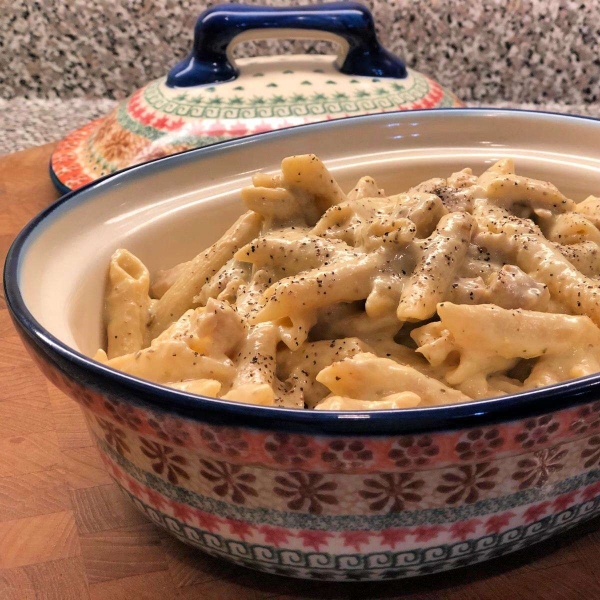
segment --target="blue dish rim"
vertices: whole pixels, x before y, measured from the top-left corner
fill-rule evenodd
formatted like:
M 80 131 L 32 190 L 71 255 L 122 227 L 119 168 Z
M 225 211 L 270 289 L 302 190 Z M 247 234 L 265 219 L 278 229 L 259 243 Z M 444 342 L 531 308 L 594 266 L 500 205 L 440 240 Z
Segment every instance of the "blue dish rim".
M 512 114 L 558 117 L 562 119 L 600 123 L 600 118 L 530 110 L 475 108 L 451 108 L 413 111 L 399 111 L 354 117 L 293 127 L 235 139 L 161 158 L 107 175 L 63 196 L 43 210 L 26 225 L 13 241 L 6 258 L 4 272 L 4 287 L 7 306 L 15 324 L 37 352 L 44 354 L 46 359 L 80 383 L 110 397 L 167 413 L 172 413 L 198 421 L 263 430 L 302 433 L 310 435 L 352 435 L 377 436 L 426 433 L 476 427 L 541 415 L 600 399 L 600 373 L 548 387 L 492 399 L 435 407 L 396 410 L 351 412 L 317 411 L 264 407 L 213 399 L 163 387 L 109 368 L 70 348 L 47 331 L 27 309 L 18 285 L 19 265 L 27 240 L 55 209 L 77 199 L 80 194 L 111 180 L 129 176 L 133 172 L 157 168 L 157 163 L 177 162 L 182 156 L 196 153 L 198 157 L 223 152 L 240 144 L 283 136 L 291 129 L 318 129 L 343 127 L 348 121 L 408 118 L 415 113 L 427 113 L 433 116 L 440 113 L 487 114 Z

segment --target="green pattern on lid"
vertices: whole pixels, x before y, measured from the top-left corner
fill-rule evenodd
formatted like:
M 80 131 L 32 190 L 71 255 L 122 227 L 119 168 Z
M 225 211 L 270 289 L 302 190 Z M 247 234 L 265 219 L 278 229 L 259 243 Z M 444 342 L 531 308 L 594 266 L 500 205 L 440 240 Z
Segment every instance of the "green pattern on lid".
M 375 95 L 363 89 L 356 90 L 352 98 L 346 92 L 346 97 L 339 96 L 340 92 L 327 93 L 317 92 L 309 96 L 296 93 L 288 95 L 258 95 L 250 98 L 239 95 L 229 97 L 219 94 L 211 95 L 212 101 L 205 96 L 201 102 L 197 100 L 177 101 L 164 86 L 162 79 L 151 83 L 142 92 L 143 101 L 153 109 L 163 114 L 181 117 L 219 119 L 234 119 L 284 117 L 305 117 L 329 114 L 334 115 L 391 110 L 404 105 L 421 100 L 429 94 L 431 89 L 430 84 L 426 77 L 417 73 L 412 73 L 412 77 L 407 82 L 410 87 L 398 89 L 395 81 L 381 82 Z M 449 94 L 445 106 L 451 106 L 453 99 Z M 159 133 L 155 128 L 147 127 L 154 132 Z M 128 121 L 135 122 L 130 116 Z M 123 109 L 118 114 L 122 115 Z

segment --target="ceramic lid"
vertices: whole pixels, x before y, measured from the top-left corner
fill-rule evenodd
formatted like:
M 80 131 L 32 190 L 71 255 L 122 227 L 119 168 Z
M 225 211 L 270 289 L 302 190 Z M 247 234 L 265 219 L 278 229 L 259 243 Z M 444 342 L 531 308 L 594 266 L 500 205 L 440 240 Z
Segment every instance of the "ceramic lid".
M 61 192 L 75 189 L 106 174 L 159 157 L 241 136 L 314 122 L 376 112 L 463 106 L 455 96 L 428 77 L 405 67 L 404 63 L 378 44 L 371 12 L 360 4 L 345 2 L 294 8 L 274 8 L 238 5 L 221 5 L 203 12 L 196 25 L 193 49 L 189 56 L 175 66 L 167 76 L 150 83 L 119 104 L 110 114 L 73 132 L 60 142 L 51 159 L 51 173 Z M 232 51 L 237 43 L 270 37 L 325 39 L 339 43 L 339 56 L 307 55 L 280 56 L 233 60 Z

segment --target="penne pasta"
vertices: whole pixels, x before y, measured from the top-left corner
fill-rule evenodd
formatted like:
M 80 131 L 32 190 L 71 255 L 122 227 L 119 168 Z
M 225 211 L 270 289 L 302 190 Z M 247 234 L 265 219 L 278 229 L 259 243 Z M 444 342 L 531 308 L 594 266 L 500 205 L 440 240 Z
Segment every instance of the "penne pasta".
M 105 302 L 105 314 L 107 341 L 107 353 L 109 359 L 135 352 L 143 348 L 149 314 L 150 301 L 149 292 L 149 275 L 148 271 L 141 261 L 127 250 L 119 249 L 112 255 L 109 266 L 108 281 Z
M 369 410 L 423 408 L 515 393 L 596 373 L 600 367 L 600 198 L 591 195 L 578 205 L 552 184 L 517 174 L 512 159 L 499 160 L 479 176 L 468 169 L 426 181 L 402 193 L 387 196 L 372 177 L 362 177 L 347 195 L 317 156 L 309 154 L 284 158 L 279 174 L 256 173 L 240 194 L 248 210 L 217 242 L 188 261 L 157 273 L 151 282 L 145 264 L 126 250 L 117 250 L 110 260 L 105 300 L 106 346 L 94 355 L 99 363 L 186 393 L 261 406 L 321 410 Z
M 186 265 L 172 285 L 158 301 L 152 311 L 148 333 L 147 342 L 158 335 L 181 316 L 184 312 L 194 305 L 194 298 L 200 293 L 203 286 L 235 253 L 242 246 L 255 237 L 259 232 L 263 218 L 253 212 L 248 212 L 241 217 L 219 240 L 208 249 L 198 255 Z

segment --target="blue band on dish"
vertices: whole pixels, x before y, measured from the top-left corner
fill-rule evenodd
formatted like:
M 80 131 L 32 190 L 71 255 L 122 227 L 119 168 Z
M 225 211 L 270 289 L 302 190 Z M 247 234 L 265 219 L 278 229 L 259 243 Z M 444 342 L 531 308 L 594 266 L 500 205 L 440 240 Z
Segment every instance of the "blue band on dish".
M 171 87 L 189 87 L 232 80 L 237 77 L 238 71 L 228 58 L 226 49 L 236 36 L 249 30 L 279 30 L 286 29 L 322 31 L 344 38 L 350 47 L 340 70 L 343 74 L 359 76 L 403 78 L 408 75 L 403 62 L 384 48 L 378 41 L 372 15 L 366 7 L 354 2 L 335 2 L 316 6 L 289 7 L 281 8 L 227 4 L 218 5 L 202 13 L 196 22 L 192 52 L 169 72 L 166 84 Z

